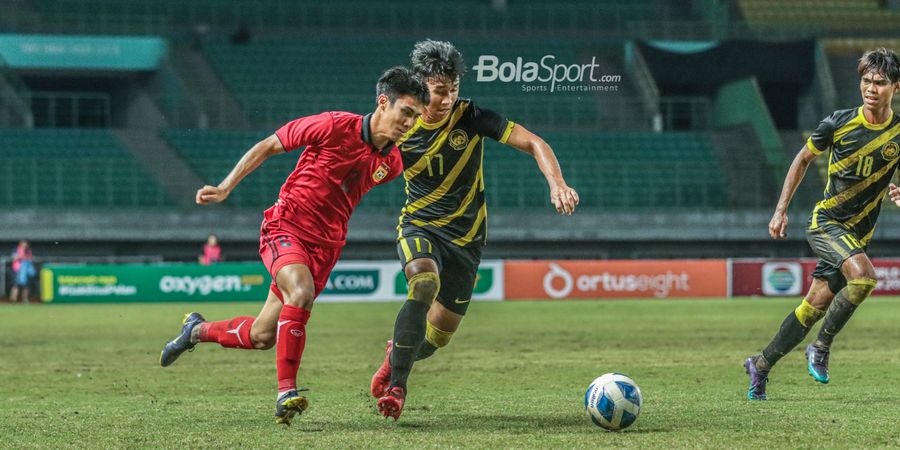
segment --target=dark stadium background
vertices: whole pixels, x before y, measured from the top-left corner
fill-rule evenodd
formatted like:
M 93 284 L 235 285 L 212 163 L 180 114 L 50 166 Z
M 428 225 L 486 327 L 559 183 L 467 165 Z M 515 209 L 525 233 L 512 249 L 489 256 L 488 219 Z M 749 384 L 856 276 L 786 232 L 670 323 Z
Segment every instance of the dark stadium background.
M 260 213 L 274 201 L 280 184 L 296 162 L 296 153 L 274 159 L 245 181 L 224 206 L 194 206 L 193 192 L 204 183 L 217 184 L 247 148 L 292 118 L 331 109 L 365 113 L 373 106 L 373 82 L 385 67 L 407 63 L 412 44 L 425 38 L 450 40 L 463 52 L 471 71 L 462 79 L 461 93 L 542 135 L 553 146 L 569 183 L 580 191 L 582 203 L 575 217 L 557 217 L 549 206 L 547 187 L 532 160 L 496 143 L 487 144 L 485 169 L 490 228 L 486 259 L 546 259 L 792 257 L 812 256 L 801 229 L 824 186 L 824 158 L 820 158 L 793 200 L 788 241 L 777 243 L 768 238 L 766 228 L 788 163 L 815 125 L 832 110 L 860 105 L 855 65 L 863 49 L 897 45 L 898 1 L 655 0 L 542 2 L 531 0 L 464 1 L 424 6 L 421 2 L 340 0 L 325 3 L 281 0 L 5 0 L 0 18 L 4 52 L 31 52 L 38 62 L 0 61 L 0 241 L 6 265 L 18 239 L 30 239 L 38 262 L 195 261 L 207 234 L 218 234 L 228 261 L 256 261 Z M 537 61 L 547 54 L 564 64 L 598 63 L 598 73 L 621 76 L 614 92 L 523 92 L 522 83 L 478 82 L 473 67 L 481 55 L 496 55 L 500 61 Z M 344 259 L 394 259 L 394 224 L 403 200 L 402 181 L 373 191 L 354 214 Z M 873 257 L 898 255 L 897 214 L 887 207 L 874 237 Z M 123 41 L 136 38 L 158 43 L 158 59 L 131 46 Z M 126 66 L 92 65 L 106 55 Z M 66 39 L 87 39 L 85 48 Z

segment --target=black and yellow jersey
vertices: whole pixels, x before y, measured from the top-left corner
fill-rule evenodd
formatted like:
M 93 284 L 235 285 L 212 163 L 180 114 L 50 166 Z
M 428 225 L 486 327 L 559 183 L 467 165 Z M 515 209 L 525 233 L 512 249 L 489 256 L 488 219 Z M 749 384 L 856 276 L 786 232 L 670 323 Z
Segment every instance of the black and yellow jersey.
M 900 157 L 900 117 L 892 112 L 891 118 L 883 124 L 870 124 L 863 115 L 863 107 L 855 109 L 839 110 L 822 121 L 807 142 L 807 147 L 817 155 L 829 149 L 828 168 L 828 177 L 823 200 L 817 203 L 809 220 L 810 229 L 815 229 L 829 221 L 837 222 L 854 234 L 862 246 L 867 245 L 873 234 L 883 199 Z
M 422 228 L 435 235 L 461 247 L 479 247 L 484 245 L 486 237 L 486 221 L 487 213 L 484 195 L 483 155 L 484 141 L 486 136 L 505 144 L 515 124 L 492 111 L 475 106 L 471 100 L 459 98 L 445 118 L 438 123 L 428 124 L 419 119 L 414 127 L 396 142 L 402 157 L 407 197 L 406 203 L 401 212 L 399 230 L 401 238 L 405 227 L 413 226 Z

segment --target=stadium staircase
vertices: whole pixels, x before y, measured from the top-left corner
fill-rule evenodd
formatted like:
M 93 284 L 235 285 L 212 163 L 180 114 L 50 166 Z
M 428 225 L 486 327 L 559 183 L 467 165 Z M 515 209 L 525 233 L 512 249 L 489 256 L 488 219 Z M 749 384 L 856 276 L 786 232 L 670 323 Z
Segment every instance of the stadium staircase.
M 854 55 L 829 55 L 828 59 L 836 90 L 836 109 L 845 109 L 857 107 L 862 105 L 861 95 L 859 89 L 859 77 L 857 74 L 857 62 L 861 54 Z M 815 124 L 810 124 L 809 128 L 813 128 Z
M 778 194 L 779 187 L 772 176 L 772 169 L 768 163 L 765 153 L 758 150 L 762 145 L 759 141 L 758 136 L 749 124 L 743 124 L 723 129 L 711 134 L 714 152 L 721 167 L 725 173 L 725 190 L 729 207 L 740 208 L 754 207 L 770 203 Z M 747 182 L 752 179 L 752 183 Z
M 202 179 L 196 175 L 181 157 L 155 131 L 131 128 L 111 130 L 125 146 L 135 160 L 139 162 L 147 172 L 153 176 L 177 206 L 188 207 L 194 205 L 194 194 L 198 188 L 204 184 Z
M 598 62 L 599 66 L 597 70 L 599 74 L 622 75 L 622 81 L 616 84 L 619 90 L 614 93 L 601 93 L 590 95 L 597 107 L 598 121 L 601 125 L 600 129 L 609 130 L 651 130 L 654 115 L 646 110 L 640 102 L 633 100 L 640 98 L 640 93 L 632 78 L 627 73 L 624 65 L 619 58 L 601 58 Z M 583 52 L 580 60 L 590 60 L 588 52 Z M 613 99 L 626 99 L 626 101 L 617 101 Z
M 190 104 L 194 106 L 195 113 L 203 117 L 199 121 L 202 128 L 248 128 L 250 124 L 240 106 L 233 96 L 228 88 L 208 63 L 202 52 L 193 46 L 183 45 L 172 45 L 170 49 L 170 61 L 179 77 L 184 83 L 183 93 Z
M 30 103 L 27 99 L 28 95 L 28 91 L 16 74 L 8 70 L 3 65 L 2 57 L 0 59 L 0 100 L 0 127 L 30 127 L 34 125 L 34 117 Z
M 804 180 L 797 188 L 792 201 L 792 208 L 807 215 L 814 204 L 822 199 L 823 191 L 827 181 L 827 157 L 821 157 L 814 160 L 814 165 L 808 169 L 808 173 Z M 816 123 L 809 126 L 810 130 L 798 131 L 782 131 L 781 135 L 785 148 L 785 155 L 791 161 L 807 141 L 808 137 Z M 776 185 L 776 191 L 770 199 L 775 200 L 780 193 L 781 185 Z M 784 177 L 785 173 L 780 175 Z

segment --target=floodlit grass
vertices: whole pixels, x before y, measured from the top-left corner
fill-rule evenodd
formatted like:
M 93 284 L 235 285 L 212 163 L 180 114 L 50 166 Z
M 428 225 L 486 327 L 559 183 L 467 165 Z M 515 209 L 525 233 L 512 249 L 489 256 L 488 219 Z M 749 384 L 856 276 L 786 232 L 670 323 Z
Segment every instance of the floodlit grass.
M 272 417 L 275 393 L 274 351 L 245 351 L 204 344 L 166 369 L 157 366 L 161 346 L 178 332 L 183 312 L 197 309 L 213 320 L 257 313 L 261 304 L 0 305 L 0 434 L 3 448 L 204 447 L 429 448 L 748 447 L 900 447 L 900 388 L 897 381 L 900 370 L 900 300 L 879 298 L 867 301 L 836 341 L 832 355 L 832 384 L 819 386 L 806 373 L 801 346 L 772 370 L 768 402 L 749 402 L 745 397 L 747 380 L 740 363 L 767 343 L 797 299 L 475 303 L 451 344 L 413 369 L 407 406 L 400 421 L 386 421 L 376 411 L 368 392 L 369 378 L 382 359 L 399 303 L 353 304 L 318 304 L 313 311 L 299 382 L 310 389 L 311 408 L 290 427 L 276 426 Z M 583 391 L 598 374 L 620 371 L 634 378 L 644 393 L 644 407 L 635 425 L 624 432 L 608 433 L 594 426 L 583 412 Z

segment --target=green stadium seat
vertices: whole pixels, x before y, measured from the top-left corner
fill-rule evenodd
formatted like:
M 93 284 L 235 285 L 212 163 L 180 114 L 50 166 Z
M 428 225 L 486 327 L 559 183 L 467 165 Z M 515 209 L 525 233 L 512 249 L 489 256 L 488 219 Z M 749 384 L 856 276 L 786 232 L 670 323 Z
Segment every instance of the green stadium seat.
M 545 133 L 541 136 L 553 147 L 569 183 L 579 191 L 583 208 L 654 209 L 679 209 L 688 208 L 713 209 L 727 206 L 727 188 L 726 179 L 708 136 L 701 133 L 624 133 Z M 489 144 L 485 154 L 487 192 L 492 206 L 518 208 L 548 205 L 549 193 L 532 159 L 495 144 Z M 511 165 L 509 154 L 518 160 Z M 504 172 L 495 173 L 501 166 Z
M 1 129 L 0 134 L 0 153 L 4 162 L 0 175 L 0 206 L 11 207 L 95 208 L 100 207 L 133 208 L 150 208 L 168 206 L 172 203 L 160 186 L 138 163 L 110 131 L 103 129 Z

